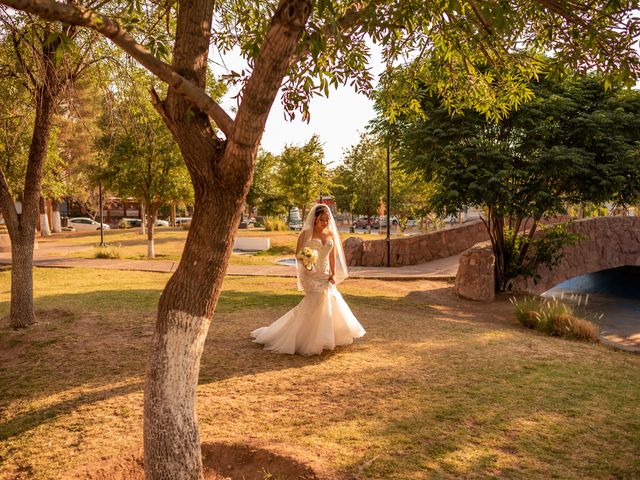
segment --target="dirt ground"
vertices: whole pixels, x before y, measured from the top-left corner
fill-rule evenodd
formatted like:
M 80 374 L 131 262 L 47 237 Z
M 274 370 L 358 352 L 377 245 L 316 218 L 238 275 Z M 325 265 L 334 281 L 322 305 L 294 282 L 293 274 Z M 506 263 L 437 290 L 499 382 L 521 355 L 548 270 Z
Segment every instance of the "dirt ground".
M 488 304 L 458 299 L 449 283 L 421 281 L 346 280 L 339 289 L 368 333 L 352 345 L 313 358 L 271 354 L 250 340 L 249 331 L 274 321 L 301 300 L 293 279 L 227 278 L 202 357 L 197 403 L 206 479 L 325 479 L 514 478 L 631 478 L 640 473 L 638 457 L 640 422 L 632 405 L 639 403 L 640 358 L 598 346 L 550 338 L 522 328 L 513 318 L 512 307 L 506 296 Z M 142 410 L 146 356 L 154 325 L 155 305 L 167 277 L 162 274 L 44 269 L 35 271 L 39 323 L 25 332 L 9 331 L 6 318 L 0 323 L 0 463 L 0 480 L 74 478 L 105 480 L 142 478 Z M 0 315 L 6 315 L 8 292 L 0 282 Z M 73 292 L 66 279 L 72 283 L 86 285 L 86 292 Z

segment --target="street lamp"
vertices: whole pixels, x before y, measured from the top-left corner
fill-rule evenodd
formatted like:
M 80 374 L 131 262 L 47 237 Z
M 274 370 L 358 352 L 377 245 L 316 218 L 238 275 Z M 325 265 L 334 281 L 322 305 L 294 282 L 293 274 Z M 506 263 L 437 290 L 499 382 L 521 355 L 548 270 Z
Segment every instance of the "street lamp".
M 387 229 L 386 236 L 387 258 L 386 266 L 391 268 L 391 246 L 390 231 L 391 227 L 390 212 L 391 207 L 390 200 L 390 149 L 389 140 L 387 137 L 386 148 L 386 162 L 387 184 Z

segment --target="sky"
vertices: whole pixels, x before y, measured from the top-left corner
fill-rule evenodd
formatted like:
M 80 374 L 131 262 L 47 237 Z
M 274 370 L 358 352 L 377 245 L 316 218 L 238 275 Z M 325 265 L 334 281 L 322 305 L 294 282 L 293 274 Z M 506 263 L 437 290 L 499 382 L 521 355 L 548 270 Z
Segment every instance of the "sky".
M 270 113 L 260 147 L 275 154 L 279 154 L 287 144 L 300 146 L 307 142 L 315 132 L 323 143 L 325 165 L 335 166 L 342 162 L 343 152 L 358 142 L 360 135 L 365 129 L 369 121 L 375 117 L 372 101 L 362 94 L 357 94 L 349 85 L 330 90 L 329 97 L 314 97 L 310 104 L 311 119 L 309 123 L 301 121 L 299 113 L 296 119 L 289 121 L 285 118 L 280 96 L 276 99 Z M 375 80 L 383 70 L 380 49 L 371 43 L 372 55 L 372 73 Z M 240 56 L 232 54 L 224 57 L 224 64 L 227 69 L 239 71 L 246 65 Z M 237 102 L 231 98 L 237 92 L 231 90 L 220 102 L 229 111 Z M 218 66 L 221 62 L 219 58 L 212 58 L 214 71 L 219 72 L 224 70 Z

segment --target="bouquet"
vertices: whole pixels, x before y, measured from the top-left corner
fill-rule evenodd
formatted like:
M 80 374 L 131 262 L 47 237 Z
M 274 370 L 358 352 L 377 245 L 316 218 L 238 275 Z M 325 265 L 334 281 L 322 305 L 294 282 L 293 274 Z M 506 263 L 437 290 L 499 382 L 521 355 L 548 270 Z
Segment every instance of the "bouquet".
M 305 247 L 297 254 L 297 259 L 302 262 L 303 265 L 310 271 L 315 267 L 318 257 L 318 251 L 309 247 Z

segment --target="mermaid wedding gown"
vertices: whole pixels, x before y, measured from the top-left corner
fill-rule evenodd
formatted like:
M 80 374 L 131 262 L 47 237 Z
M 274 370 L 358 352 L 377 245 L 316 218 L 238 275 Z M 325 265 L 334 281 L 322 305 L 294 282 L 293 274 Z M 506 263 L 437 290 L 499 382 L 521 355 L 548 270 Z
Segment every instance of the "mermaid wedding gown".
M 308 271 L 303 268 L 302 283 L 305 293 L 303 300 L 294 308 L 267 327 L 262 327 L 251 332 L 254 341 L 264 345 L 266 349 L 277 353 L 309 355 L 320 354 L 323 350 L 351 344 L 354 338 L 358 338 L 364 335 L 365 331 L 353 314 L 336 287 L 327 280 L 330 274 L 329 257 L 334 243 L 330 238 L 324 245 L 320 239 L 312 238 L 304 245 L 318 250 L 318 259 L 314 270 Z

